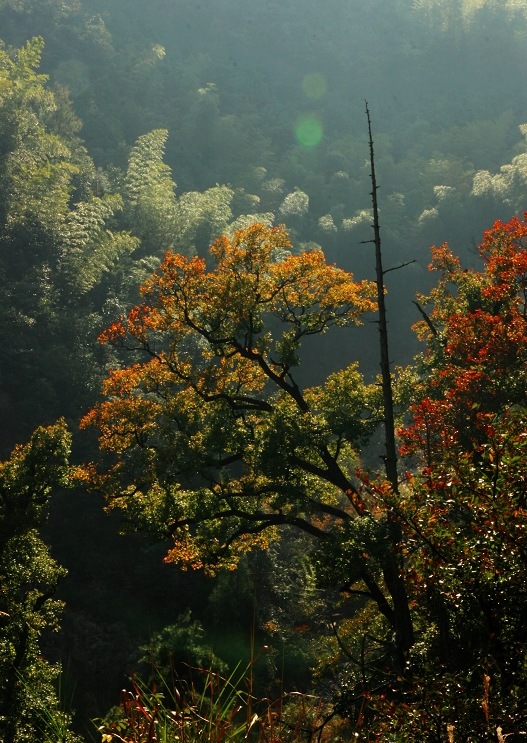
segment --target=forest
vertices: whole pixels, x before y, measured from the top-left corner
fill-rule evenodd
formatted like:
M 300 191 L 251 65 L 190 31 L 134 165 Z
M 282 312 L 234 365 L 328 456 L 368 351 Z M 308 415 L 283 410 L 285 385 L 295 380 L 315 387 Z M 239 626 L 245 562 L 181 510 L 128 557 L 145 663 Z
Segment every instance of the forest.
M 527 0 L 110 0 L 0 0 L 0 481 L 0 743 L 314 742 L 458 743 L 523 741 L 527 735 L 527 105 L 523 92 L 527 67 Z

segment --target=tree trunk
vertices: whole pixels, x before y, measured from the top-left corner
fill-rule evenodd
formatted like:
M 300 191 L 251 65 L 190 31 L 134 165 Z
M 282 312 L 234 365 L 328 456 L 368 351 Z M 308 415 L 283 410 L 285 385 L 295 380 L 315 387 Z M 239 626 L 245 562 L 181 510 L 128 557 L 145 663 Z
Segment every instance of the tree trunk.
M 378 321 L 380 345 L 380 362 L 382 383 L 385 442 L 385 454 L 384 459 L 386 475 L 394 494 L 398 494 L 397 450 L 396 446 L 393 395 L 389 353 L 387 318 L 381 244 L 374 151 L 370 114 L 367 102 L 366 111 L 368 127 L 372 190 L 373 222 L 376 270 L 377 299 L 379 316 Z M 406 587 L 404 580 L 402 558 L 399 548 L 402 536 L 402 530 L 396 514 L 391 508 L 387 513 L 388 533 L 391 546 L 391 553 L 383 572 L 385 582 L 393 602 L 395 617 L 395 639 L 399 654 L 399 663 L 404 667 L 404 657 L 415 641 Z

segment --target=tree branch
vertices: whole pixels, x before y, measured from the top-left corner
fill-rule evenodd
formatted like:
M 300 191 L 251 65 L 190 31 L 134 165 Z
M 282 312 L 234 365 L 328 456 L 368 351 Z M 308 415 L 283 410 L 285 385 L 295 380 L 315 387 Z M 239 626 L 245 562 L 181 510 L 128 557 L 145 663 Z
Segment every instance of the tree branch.
M 425 311 L 417 301 L 413 300 L 413 303 L 417 308 L 422 317 L 432 333 L 434 337 L 440 339 L 440 335 L 436 328 Z
M 414 258 L 411 260 L 403 263 L 388 269 L 383 270 L 383 275 L 385 275 L 390 272 L 393 271 L 398 270 L 412 264 L 416 262 Z

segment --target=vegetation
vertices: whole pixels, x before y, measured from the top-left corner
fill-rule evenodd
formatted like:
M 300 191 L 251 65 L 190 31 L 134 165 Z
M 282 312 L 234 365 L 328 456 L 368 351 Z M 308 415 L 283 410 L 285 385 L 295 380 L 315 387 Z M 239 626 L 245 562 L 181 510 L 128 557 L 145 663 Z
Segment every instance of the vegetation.
M 45 518 L 52 490 L 66 484 L 70 436 L 62 421 L 53 426 L 36 430 L 28 444 L 16 447 L 9 460 L 0 464 L 0 568 L 1 582 L 0 605 L 0 730 L 4 743 L 23 743 L 38 740 L 49 740 L 57 730 L 64 730 L 63 741 L 74 741 L 68 733 L 68 717 L 63 711 L 55 694 L 53 682 L 60 670 L 41 657 L 40 638 L 48 628 L 57 629 L 61 602 L 53 598 L 58 581 L 65 572 L 52 558 L 46 545 L 39 536 L 39 530 Z
M 499 722 L 523 726 L 524 605 L 520 598 L 525 580 L 522 531 L 523 349 L 525 342 L 526 223 L 517 220 L 489 229 L 480 248 L 485 270 L 465 272 L 446 246 L 436 249 L 432 266 L 443 273 L 431 296 L 434 307 L 417 328 L 429 347 L 418 368 L 401 372 L 401 394 L 411 401 L 411 416 L 400 431 L 402 454 L 416 458 L 402 488 L 360 469 L 356 449 L 375 430 L 380 406 L 375 385 L 365 385 L 354 366 L 329 376 L 326 385 L 302 390 L 294 377 L 301 339 L 357 320 L 357 313 L 371 309 L 371 286 L 325 264 L 320 253 L 286 254 L 289 245 L 283 231 L 258 225 L 217 240 L 211 250 L 215 263 L 208 272 L 204 261 L 168 253 L 158 271 L 143 288 L 144 301 L 100 337 L 136 355 L 133 365 L 112 371 L 104 387 L 107 398 L 83 420 L 101 429 L 101 449 L 112 454 L 101 473 L 86 467 L 85 478 L 139 527 L 173 538 L 167 558 L 195 568 L 234 564 L 247 551 L 268 546 L 280 526 L 294 526 L 324 542 L 316 557 L 320 575 L 350 596 L 362 595 L 364 607 L 354 618 L 362 645 L 343 654 L 357 666 L 340 688 L 339 712 L 348 715 L 357 707 L 365 724 L 423 739 L 423 723 L 436 738 L 448 723 L 464 735 L 495 728 Z M 368 708 L 364 695 L 374 690 L 388 701 L 380 713 Z M 359 632 L 365 611 L 376 632 Z M 459 689 L 464 691 L 464 712 L 457 709 Z M 431 699 L 414 701 L 424 686 Z
M 527 296 L 526 127 L 516 72 L 526 67 L 527 4 L 522 0 L 327 1 L 302 3 L 225 0 L 220 4 L 129 0 L 0 0 L 0 333 L 3 352 L 0 380 L 0 733 L 2 741 L 111 740 L 217 740 L 512 741 L 526 735 L 525 384 Z M 380 130 L 370 142 L 369 159 L 362 101 L 367 97 Z
M 251 696 L 251 664 L 240 674 L 237 667 L 228 679 L 208 670 L 194 669 L 199 687 L 192 681 L 182 686 L 172 687 L 162 675 L 158 680 L 160 684 L 153 691 L 140 682 L 133 682 L 131 691 L 123 692 L 119 710 L 114 712 L 117 719 L 107 719 L 100 727 L 103 743 L 118 740 L 128 743 L 144 743 L 148 741 L 207 741 L 218 743 L 252 740 L 264 743 L 268 741 L 297 741 L 315 736 L 318 741 L 344 741 L 351 732 L 349 725 L 335 723 L 325 717 L 325 709 L 318 698 L 291 693 L 273 704 L 269 699 L 257 700 Z

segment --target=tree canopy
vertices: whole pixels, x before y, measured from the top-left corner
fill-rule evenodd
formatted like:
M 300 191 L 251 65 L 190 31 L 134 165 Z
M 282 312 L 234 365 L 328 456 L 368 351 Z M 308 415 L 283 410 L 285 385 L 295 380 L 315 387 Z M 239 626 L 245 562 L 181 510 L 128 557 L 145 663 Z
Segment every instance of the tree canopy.
M 138 360 L 130 366 L 113 370 L 104 385 L 108 399 L 86 416 L 82 425 L 95 424 L 101 430 L 101 446 L 116 459 L 100 482 L 114 507 L 118 505 L 146 525 L 172 534 L 176 542 L 170 558 L 197 565 L 237 554 L 263 539 L 266 528 L 292 523 L 316 535 L 325 531 L 318 521 L 322 516 L 348 521 L 349 497 L 339 501 L 335 488 L 344 496 L 349 489 L 356 446 L 367 438 L 375 423 L 376 391 L 363 383 L 355 364 L 331 377 L 324 386 L 302 390 L 296 378 L 301 342 L 308 336 L 324 333 L 333 326 L 358 325 L 363 314 L 374 309 L 372 283 L 356 282 L 343 270 L 327 265 L 320 249 L 293 256 L 285 230 L 257 224 L 216 240 L 211 248 L 212 268 L 203 260 L 168 252 L 157 273 L 141 287 L 146 300 L 101 334 L 101 341 L 131 350 Z
M 141 287 L 144 301 L 104 331 L 100 339 L 128 352 L 132 361 L 110 372 L 104 387 L 106 398 L 84 418 L 83 426 L 94 425 L 100 430 L 101 465 L 84 468 L 83 479 L 106 494 L 109 508 L 121 508 L 134 525 L 174 540 L 165 559 L 193 567 L 235 566 L 241 555 L 278 537 L 278 527 L 297 527 L 322 543 L 316 558 L 319 582 L 340 587 L 349 597 L 359 596 L 377 611 L 375 642 L 362 626 L 364 612 L 357 609 L 351 626 L 368 641 L 368 656 L 350 672 L 348 650 L 344 657 L 349 693 L 341 695 L 340 709 L 348 714 L 369 689 L 380 691 L 362 722 L 381 732 L 404 728 L 409 740 L 422 740 L 423 729 L 450 724 L 460 733 L 521 724 L 525 605 L 525 490 L 523 473 L 525 304 L 527 223 L 516 219 L 488 230 L 481 245 L 482 271 L 465 271 L 446 245 L 434 249 L 431 268 L 441 273 L 437 287 L 418 304 L 422 318 L 415 328 L 428 347 L 415 367 L 398 371 L 395 398 L 402 409 L 410 407 L 398 434 L 408 470 L 397 487 L 359 464 L 358 452 L 384 418 L 379 385 L 365 383 L 354 362 L 315 387 L 302 388 L 298 381 L 302 340 L 337 326 L 356 325 L 373 307 L 374 286 L 326 263 L 320 250 L 294 255 L 286 231 L 257 224 L 214 241 L 210 263 L 168 252 L 158 271 Z M 459 688 L 468 696 L 463 714 L 456 708 Z M 413 697 L 428 688 L 425 699 Z

